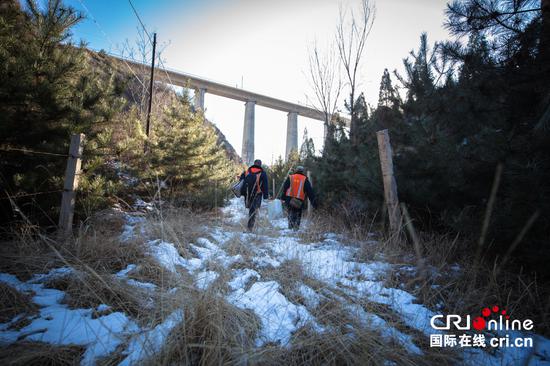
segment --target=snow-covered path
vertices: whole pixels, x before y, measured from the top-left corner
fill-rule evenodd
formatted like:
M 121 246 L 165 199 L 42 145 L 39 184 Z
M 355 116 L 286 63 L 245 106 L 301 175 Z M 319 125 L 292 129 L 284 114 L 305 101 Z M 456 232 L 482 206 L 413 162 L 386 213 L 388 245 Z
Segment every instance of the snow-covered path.
M 202 229 L 203 235 L 184 245 L 187 254 L 183 256 L 177 244 L 151 236 L 145 228 L 146 218 L 129 215 L 121 237 L 121 245 L 131 239 L 142 239 L 149 255 L 172 276 L 189 276 L 196 291 L 208 291 L 222 297 L 235 307 L 253 312 L 259 321 L 259 330 L 253 343 L 255 347 L 276 346 L 286 349 L 293 347 L 293 338 L 304 328 L 321 335 L 343 329 L 352 337 L 362 329 L 372 332 L 381 340 L 411 358 L 419 360 L 433 350 L 428 347 L 430 334 L 438 333 L 430 326 L 430 320 L 437 312 L 420 303 L 416 297 L 399 286 L 393 287 L 388 280 L 396 265 L 385 262 L 383 258 L 366 262 L 357 260 L 359 246 L 340 235 L 328 232 L 318 238 L 307 240 L 304 231 L 294 232 L 286 229 L 286 219 L 273 214 L 268 221 L 265 204 L 254 233 L 243 231 L 247 213 L 240 200 L 234 199 L 223 210 L 223 218 Z M 0 281 L 21 291 L 34 294 L 33 301 L 41 306 L 40 313 L 23 329 L 10 329 L 10 323 L 0 324 L 0 343 L 9 344 L 23 338 L 56 344 L 75 344 L 87 347 L 81 364 L 92 365 L 99 359 L 118 349 L 121 354 L 121 365 L 136 365 L 159 352 L 172 329 L 185 321 L 184 308 L 176 309 L 160 323 L 147 327 L 121 312 L 102 313 L 109 305 L 96 309 L 70 309 L 62 303 L 63 291 L 45 288 L 44 282 L 53 277 L 70 275 L 72 270 L 65 268 L 22 282 L 8 274 L 0 274 Z M 470 348 L 456 357 L 464 356 L 462 364 L 483 365 L 543 364 L 550 356 L 550 341 L 534 334 L 536 349 L 502 348 L 490 354 L 479 348 Z M 154 284 L 129 278 L 128 274 L 137 268 L 131 263 L 126 269 L 113 274 L 114 278 L 147 294 L 162 291 Z M 155 307 L 151 297 L 147 306 Z M 93 311 L 101 315 L 92 317 Z M 179 290 L 173 287 L 168 293 Z M 307 227 L 307 219 L 302 226 Z

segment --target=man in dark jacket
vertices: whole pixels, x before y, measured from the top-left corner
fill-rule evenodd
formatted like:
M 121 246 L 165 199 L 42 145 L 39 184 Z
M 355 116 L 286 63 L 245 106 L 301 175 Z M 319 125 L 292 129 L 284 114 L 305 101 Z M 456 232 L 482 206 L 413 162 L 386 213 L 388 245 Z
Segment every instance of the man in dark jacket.
M 296 169 L 294 174 L 289 175 L 284 184 L 281 198 L 285 203 L 288 210 L 288 221 L 289 229 L 298 230 L 301 222 L 302 211 L 304 207 L 304 204 L 307 198 L 315 209 L 316 205 L 315 196 L 310 181 L 304 173 L 304 167 L 298 166 Z
M 255 222 L 257 213 L 261 205 L 262 197 L 267 200 L 268 196 L 268 178 L 266 173 L 261 166 L 262 164 L 261 160 L 257 159 L 252 166 L 242 173 L 241 178 L 244 182 L 240 193 L 244 196 L 246 208 L 249 208 L 248 230 L 250 231 L 253 229 Z

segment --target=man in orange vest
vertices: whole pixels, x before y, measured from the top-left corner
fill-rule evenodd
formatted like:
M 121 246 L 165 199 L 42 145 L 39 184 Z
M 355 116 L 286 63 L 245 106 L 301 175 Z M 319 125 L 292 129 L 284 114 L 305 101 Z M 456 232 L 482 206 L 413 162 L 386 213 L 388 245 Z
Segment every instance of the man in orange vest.
M 261 160 L 257 159 L 252 166 L 242 173 L 241 180 L 245 180 L 241 190 L 241 195 L 244 196 L 246 208 L 249 208 L 249 217 L 247 226 L 249 231 L 253 229 L 257 213 L 261 205 L 262 199 L 266 199 L 269 197 L 268 178 L 266 173 L 263 169 Z
M 281 198 L 285 203 L 288 209 L 288 221 L 289 229 L 298 230 L 301 222 L 302 211 L 307 197 L 314 208 L 316 208 L 315 196 L 310 181 L 304 173 L 304 166 L 297 166 L 294 174 L 289 175 L 284 184 Z

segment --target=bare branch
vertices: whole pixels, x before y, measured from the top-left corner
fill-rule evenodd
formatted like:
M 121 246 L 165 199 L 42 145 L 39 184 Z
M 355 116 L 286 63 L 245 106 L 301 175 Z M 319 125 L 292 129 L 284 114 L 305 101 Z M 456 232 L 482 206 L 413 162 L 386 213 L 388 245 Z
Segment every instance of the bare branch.
M 325 129 L 330 125 L 336 112 L 342 87 L 342 81 L 338 59 L 335 54 L 334 50 L 334 46 L 329 47 L 327 51 L 321 53 L 316 42 L 314 42 L 313 46 L 309 51 L 309 72 L 308 77 L 315 96 L 314 108 L 323 113 L 324 117 Z
M 340 4 L 339 22 L 336 28 L 336 42 L 338 50 L 338 54 L 345 73 L 350 91 L 348 107 L 351 115 L 350 132 L 350 137 L 353 145 L 357 145 L 357 120 L 355 104 L 355 99 L 357 92 L 357 77 L 365 48 L 367 39 L 372 29 L 375 18 L 375 7 L 371 0 L 362 0 L 360 16 L 356 17 L 352 10 L 349 11 L 349 22 L 346 21 L 348 17 L 348 11 Z

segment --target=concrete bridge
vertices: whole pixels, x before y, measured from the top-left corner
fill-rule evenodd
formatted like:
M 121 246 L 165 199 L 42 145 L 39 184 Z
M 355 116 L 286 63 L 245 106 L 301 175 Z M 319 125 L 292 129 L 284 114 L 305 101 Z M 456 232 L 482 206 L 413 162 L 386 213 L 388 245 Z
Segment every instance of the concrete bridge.
M 242 152 L 241 156 L 244 162 L 248 164 L 253 163 L 254 157 L 255 106 L 258 105 L 287 113 L 286 156 L 293 150 L 298 150 L 298 115 L 309 118 L 324 121 L 324 114 L 316 109 L 270 97 L 209 80 L 185 73 L 170 70 L 160 71 L 155 72 L 155 80 L 186 88 L 194 89 L 194 104 L 196 109 L 204 110 L 205 93 L 208 93 L 245 102 L 244 127 L 243 131 Z M 137 62 L 113 56 L 109 56 L 126 63 L 137 71 L 150 73 L 150 66 Z

